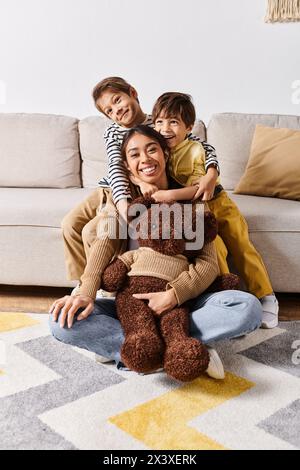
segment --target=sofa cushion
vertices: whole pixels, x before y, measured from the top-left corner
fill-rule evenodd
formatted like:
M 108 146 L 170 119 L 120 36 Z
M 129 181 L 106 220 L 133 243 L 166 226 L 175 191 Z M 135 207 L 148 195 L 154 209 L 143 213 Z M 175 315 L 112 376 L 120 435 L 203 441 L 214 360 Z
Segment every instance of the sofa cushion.
M 265 197 L 235 194 L 228 190 L 228 194 L 237 205 L 247 221 L 249 228 L 249 232 L 296 232 L 300 233 L 300 206 L 299 202 L 290 200 Z
M 13 226 L 10 230 L 14 230 L 14 226 L 38 226 L 43 227 L 60 228 L 63 217 L 72 209 L 86 198 L 91 193 L 91 189 L 78 188 L 62 189 L 19 188 L 0 188 L 0 226 Z
M 83 187 L 89 188 L 93 188 L 97 186 L 99 180 L 103 177 L 107 175 L 108 169 L 108 163 L 105 145 L 103 136 L 106 128 L 111 124 L 111 121 L 103 116 L 92 116 L 81 120 L 79 123 L 80 145 L 80 149 L 82 161 L 82 179 Z M 206 140 L 206 129 L 204 124 L 201 120 L 197 120 L 192 132 L 203 140 Z
M 81 187 L 80 172 L 80 162 L 78 138 L 78 119 L 63 116 L 36 114 L 0 114 L 0 159 L 1 163 L 0 182 L 0 187 L 23 187 L 60 188 Z
M 64 257 L 64 247 L 61 229 L 43 226 L 18 226 L 12 227 L 0 225 L 0 256 L 2 269 L 0 271 L 0 284 L 14 285 L 53 286 L 74 286 L 75 282 L 67 280 L 67 276 Z
M 257 114 L 225 113 L 213 115 L 207 129 L 207 141 L 216 148 L 217 154 L 221 169 L 221 181 L 225 189 L 234 189 L 244 172 L 249 158 L 251 145 L 256 125 L 259 124 L 265 126 L 280 128 L 300 129 L 300 116 L 271 115 Z
M 238 194 L 243 194 L 274 197 L 300 201 L 300 131 L 288 129 L 259 126 L 256 126 L 254 137 L 252 142 L 250 155 L 246 169 L 234 192 Z

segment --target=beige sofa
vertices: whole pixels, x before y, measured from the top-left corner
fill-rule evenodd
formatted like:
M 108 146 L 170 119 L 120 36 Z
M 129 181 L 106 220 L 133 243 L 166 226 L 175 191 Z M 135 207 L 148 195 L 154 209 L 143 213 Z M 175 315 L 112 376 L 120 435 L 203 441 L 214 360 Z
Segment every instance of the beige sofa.
M 97 186 L 97 182 L 107 171 L 105 148 L 103 142 L 103 133 L 108 121 L 101 117 L 91 117 L 81 120 L 65 116 L 30 114 L 0 114 L 0 159 L 1 163 L 0 182 L 0 284 L 58 286 L 71 286 L 75 284 L 66 279 L 60 222 L 66 213 L 89 194 Z M 293 201 L 231 194 L 246 166 L 255 125 L 259 123 L 270 126 L 300 129 L 300 117 L 290 116 L 225 113 L 213 116 L 207 128 L 207 140 L 216 147 L 221 169 L 221 179 L 224 186 L 238 205 L 248 221 L 251 239 L 264 258 L 275 290 L 279 292 L 300 292 L 300 203 Z M 206 130 L 200 120 L 195 127 L 195 132 L 204 138 Z

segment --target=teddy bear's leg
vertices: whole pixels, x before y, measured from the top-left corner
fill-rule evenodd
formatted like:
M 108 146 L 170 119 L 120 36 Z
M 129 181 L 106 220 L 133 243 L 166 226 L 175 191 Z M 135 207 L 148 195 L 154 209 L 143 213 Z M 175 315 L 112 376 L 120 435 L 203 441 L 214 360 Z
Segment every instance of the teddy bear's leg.
M 217 277 L 213 283 L 207 288 L 205 292 L 217 292 L 225 290 L 235 290 L 239 288 L 239 277 L 236 275 L 232 273 L 227 273 L 221 275 Z
M 118 315 L 125 333 L 125 339 L 121 351 L 121 359 L 128 368 L 137 372 L 148 372 L 153 371 L 161 367 L 163 361 L 164 345 L 159 333 L 152 311 L 144 301 L 134 298 L 131 293 L 125 291 L 117 294 L 117 309 Z
M 182 307 L 178 307 L 173 309 L 162 317 L 160 325 L 162 335 L 166 344 L 166 349 L 164 359 L 164 368 L 167 374 L 176 379 L 184 382 L 193 380 L 207 369 L 209 361 L 209 354 L 204 344 L 193 338 L 189 337 L 189 313 L 187 309 Z

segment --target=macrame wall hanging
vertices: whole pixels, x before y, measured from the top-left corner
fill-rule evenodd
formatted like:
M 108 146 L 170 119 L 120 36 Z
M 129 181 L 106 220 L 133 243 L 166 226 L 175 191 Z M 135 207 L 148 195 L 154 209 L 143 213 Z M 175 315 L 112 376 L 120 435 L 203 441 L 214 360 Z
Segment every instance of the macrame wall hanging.
M 265 19 L 266 22 L 285 22 L 300 21 L 300 0 L 268 0 L 268 10 Z

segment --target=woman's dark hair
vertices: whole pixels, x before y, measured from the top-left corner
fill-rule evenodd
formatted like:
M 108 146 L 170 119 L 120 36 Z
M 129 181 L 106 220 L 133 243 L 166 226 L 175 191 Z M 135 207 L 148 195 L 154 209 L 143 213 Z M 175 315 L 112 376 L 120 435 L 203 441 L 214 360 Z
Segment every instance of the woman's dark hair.
M 165 139 L 161 134 L 151 127 L 146 125 L 139 125 L 129 130 L 125 135 L 122 144 L 121 149 L 121 153 L 123 160 L 126 160 L 126 149 L 129 141 L 134 134 L 138 134 L 146 136 L 154 140 L 159 144 L 163 151 L 166 156 L 169 156 L 169 148 Z

